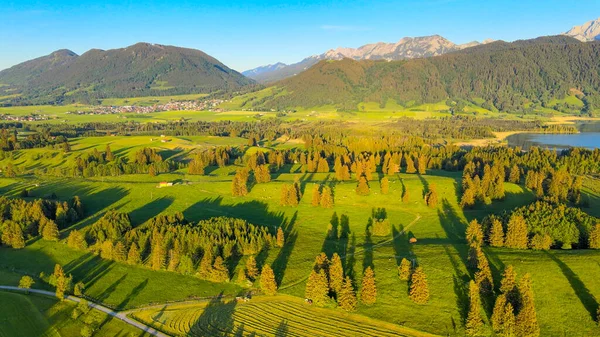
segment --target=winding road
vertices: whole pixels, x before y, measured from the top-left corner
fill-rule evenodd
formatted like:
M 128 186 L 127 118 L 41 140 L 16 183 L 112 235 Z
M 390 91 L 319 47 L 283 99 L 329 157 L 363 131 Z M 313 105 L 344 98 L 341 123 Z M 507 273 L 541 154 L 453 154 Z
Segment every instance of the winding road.
M 161 337 L 169 337 L 169 336 L 155 329 L 127 317 L 125 313 L 116 311 L 96 303 L 90 302 L 88 300 L 89 307 L 103 312 L 120 320 L 128 324 L 138 328 L 151 335 Z M 12 286 L 0 286 L 0 290 L 5 290 L 21 292 L 26 293 L 34 293 L 54 297 L 56 296 L 54 292 L 36 289 L 25 289 Z M 82 298 L 74 296 L 69 295 L 64 299 L 74 302 L 78 303 L 82 301 Z

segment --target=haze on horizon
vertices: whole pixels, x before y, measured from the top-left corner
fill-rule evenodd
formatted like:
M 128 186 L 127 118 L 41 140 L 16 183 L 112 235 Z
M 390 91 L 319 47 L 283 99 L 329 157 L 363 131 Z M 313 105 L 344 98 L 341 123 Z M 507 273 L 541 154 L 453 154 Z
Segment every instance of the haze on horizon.
M 131 1 L 125 4 L 112 0 L 102 2 L 65 0 L 17 1 L 12 0 L 4 4 L 0 16 L 0 70 L 59 49 L 69 49 L 79 54 L 94 48 L 106 49 L 121 48 L 141 41 L 199 49 L 218 59 L 230 67 L 239 71 L 277 62 L 294 63 L 309 55 L 318 54 L 339 46 L 355 47 L 374 42 L 395 42 L 406 36 L 422 36 L 438 34 L 458 44 L 490 38 L 508 41 L 562 33 L 575 25 L 597 18 L 600 12 L 600 1 L 589 0 L 574 2 L 554 1 L 504 1 L 484 2 L 465 0 L 387 1 L 306 1 L 300 4 L 280 1 L 181 1 L 174 5 L 170 1 L 158 0 L 149 4 L 139 1 Z

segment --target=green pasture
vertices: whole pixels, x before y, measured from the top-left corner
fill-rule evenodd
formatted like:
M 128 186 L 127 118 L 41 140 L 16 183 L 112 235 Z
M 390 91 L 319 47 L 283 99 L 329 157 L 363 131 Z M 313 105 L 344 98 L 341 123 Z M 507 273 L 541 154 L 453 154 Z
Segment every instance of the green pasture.
M 121 321 L 96 310 L 92 310 L 78 320 L 71 319 L 71 313 L 77 304 L 70 302 L 60 302 L 56 299 L 40 295 L 16 293 L 4 291 L 0 291 L 0 337 L 22 337 L 41 336 L 46 337 L 79 336 L 81 330 L 84 325 L 83 320 L 88 317 L 93 317 L 100 326 L 94 336 L 116 336 L 121 337 L 148 336 L 144 332 Z
M 370 182 L 371 192 L 370 196 L 356 196 L 354 182 L 335 182 L 332 174 L 300 174 L 296 165 L 288 168 L 288 173 L 274 174 L 270 183 L 254 185 L 247 197 L 232 197 L 230 192 L 233 167 L 208 169 L 209 176 L 192 176 L 179 172 L 151 177 L 143 175 L 81 179 L 34 178 L 0 179 L 0 193 L 16 197 L 23 188 L 31 188 L 33 198 L 55 193 L 61 199 L 70 199 L 74 194 L 81 197 L 89 217 L 73 227 L 80 228 L 93 224 L 108 208 L 129 213 L 135 226 L 161 213 L 183 212 L 186 218 L 195 221 L 221 215 L 236 217 L 273 228 L 281 225 L 287 233 L 287 245 L 282 249 L 272 249 L 256 257 L 259 264 L 270 263 L 275 270 L 280 293 L 303 298 L 305 283 L 316 255 L 323 251 L 330 255 L 337 251 L 343 258 L 346 272 L 360 285 L 363 267 L 374 266 L 378 289 L 377 303 L 371 307 L 360 306 L 357 313 L 372 318 L 430 333 L 456 335 L 463 335 L 464 304 L 470 272 L 465 267 L 468 248 L 464 241 L 464 230 L 468 221 L 531 202 L 534 198 L 530 192 L 517 185 L 506 183 L 506 198 L 489 206 L 463 212 L 457 205 L 457 190 L 461 178 L 460 174 L 433 170 L 427 175 L 400 174 L 390 178 L 390 194 L 381 195 L 378 181 Z M 28 273 L 51 272 L 55 262 L 64 265 L 67 271 L 86 284 L 88 294 L 106 304 L 120 308 L 138 307 L 147 304 L 224 294 L 233 296 L 243 290 L 232 283 L 216 284 L 200 280 L 195 277 L 131 266 L 101 259 L 88 253 L 72 250 L 63 243 L 35 240 L 22 250 L 0 249 L 0 267 Z M 531 272 L 542 335 L 594 334 L 599 332 L 591 314 L 597 305 L 600 280 L 593 276 L 600 272 L 600 253 L 592 251 L 553 251 L 549 253 L 495 249 L 486 249 L 497 283 L 504 265 L 513 264 L 520 274 Z M 425 269 L 429 282 L 431 297 L 428 305 L 416 305 L 409 300 L 407 283 L 399 280 L 396 267 L 402 257 L 413 259 Z M 371 209 L 385 206 L 392 227 L 388 236 L 370 237 L 364 234 Z M 329 210 L 310 206 L 314 184 L 327 184 L 333 187 L 335 195 L 335 208 Z M 279 206 L 282 184 L 291 182 L 300 179 L 304 195 L 298 208 Z M 348 217 L 350 234 L 347 239 L 326 239 L 326 230 L 334 213 Z M 423 192 L 434 182 L 437 186 L 440 202 L 436 209 L 430 209 L 423 203 Z M 246 263 L 243 259 L 230 267 L 232 277 Z M 409 191 L 409 203 L 401 203 L 402 184 Z M 160 189 L 156 187 L 159 181 L 173 181 L 175 186 Z M 600 205 L 599 200 L 592 198 L 591 210 Z M 408 244 L 408 238 L 415 236 L 417 244 Z M 73 148 L 91 146 L 81 143 Z M 66 238 L 69 228 L 61 234 Z M 186 180 L 191 184 L 176 184 Z
M 367 318 L 363 316 L 339 311 L 314 307 L 306 303 L 300 298 L 283 295 L 256 297 L 247 302 L 217 299 L 197 304 L 180 304 L 154 307 L 147 310 L 133 312 L 131 316 L 138 320 L 174 336 L 216 336 L 231 333 L 236 336 L 288 336 L 356 336 L 356 335 L 377 337 L 392 336 L 430 336 L 428 334 L 385 322 Z

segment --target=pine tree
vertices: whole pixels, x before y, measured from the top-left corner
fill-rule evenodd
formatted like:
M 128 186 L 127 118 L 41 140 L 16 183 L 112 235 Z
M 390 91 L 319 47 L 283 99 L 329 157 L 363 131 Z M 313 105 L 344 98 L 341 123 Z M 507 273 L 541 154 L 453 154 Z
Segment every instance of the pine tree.
M 241 268 L 238 270 L 236 282 L 241 285 L 244 286 L 246 286 L 249 281 L 246 275 L 245 269 Z
M 87 248 L 87 243 L 85 240 L 83 233 L 75 229 L 70 232 L 70 233 L 67 239 L 67 245 L 72 248 L 77 249 L 83 250 Z
M 277 285 L 274 273 L 271 267 L 267 264 L 265 264 L 262 269 L 260 277 L 260 285 L 261 289 L 265 294 L 270 295 L 275 295 L 277 291 Z
M 109 144 L 106 145 L 105 154 L 105 160 L 109 162 L 114 160 L 114 156 L 112 152 Z
M 516 282 L 517 274 L 511 264 L 505 268 L 501 282 L 500 287 L 500 292 L 505 295 L 508 302 L 512 304 L 516 310 L 519 306 L 519 296 L 518 291 L 516 286 Z
M 438 198 L 437 189 L 436 185 L 432 183 L 429 188 L 429 190 L 425 196 L 425 201 L 427 205 L 431 208 L 435 208 L 437 206 Z
M 600 223 L 594 225 L 590 232 L 589 237 L 588 244 L 589 242 L 589 248 L 594 249 L 600 249 Z
M 153 270 L 157 270 L 164 269 L 166 265 L 166 250 L 164 246 L 164 235 L 153 235 L 153 238 L 151 247 L 150 262 L 150 266 Z
M 136 243 L 132 243 L 129 250 L 127 257 L 127 263 L 131 265 L 136 265 L 141 264 L 141 255 L 138 247 Z
M 31 287 L 35 282 L 32 277 L 25 275 L 20 279 L 19 286 L 17 287 L 24 289 L 30 289 Z
M 337 300 L 340 307 L 347 311 L 352 311 L 356 310 L 357 302 L 356 296 L 354 290 L 351 279 L 347 276 L 344 280 L 341 288 L 338 294 Z
M 491 228 L 489 238 L 489 242 L 490 246 L 495 247 L 503 247 L 504 245 L 504 234 L 502 222 L 498 219 L 494 217 L 491 224 Z
M 114 247 L 113 243 L 111 240 L 107 240 L 103 242 L 102 243 L 100 247 L 100 257 L 104 259 L 113 259 L 113 255 Z
M 487 294 L 491 293 L 494 287 L 492 273 L 490 268 L 489 263 L 485 255 L 481 249 L 478 254 L 479 254 L 477 258 L 478 262 L 477 266 L 478 270 L 475 274 L 475 281 L 482 293 Z
M 210 279 L 212 272 L 213 258 L 213 254 L 212 247 L 209 247 L 204 250 L 204 253 L 198 267 L 198 274 L 201 278 L 206 279 Z
M 329 266 L 329 261 L 325 253 L 321 252 L 320 254 L 316 256 L 314 266 L 314 270 L 316 271 L 325 270 L 325 274 L 328 275 L 329 271 L 328 272 Z
M 465 325 L 465 331 L 467 335 L 472 336 L 476 336 L 480 334 L 482 330 L 483 326 L 483 321 L 481 317 L 481 304 L 479 292 L 479 288 L 475 282 L 471 280 L 469 284 L 469 309 L 468 314 Z
M 417 171 L 415 167 L 414 159 L 409 155 L 407 155 L 406 157 L 405 155 L 406 165 L 406 173 L 413 174 L 411 173 L 416 173 Z
M 527 249 L 528 245 L 528 234 L 527 225 L 522 215 L 513 214 L 510 218 L 508 223 L 506 236 L 505 241 L 505 247 L 519 249 Z
M 317 185 L 315 184 L 313 188 L 312 200 L 311 202 L 312 206 L 316 207 L 320 205 L 321 195 L 319 185 Z
M 380 181 L 380 183 L 381 193 L 385 195 L 389 193 L 389 181 L 387 177 L 383 177 Z
M 226 266 L 225 266 L 223 258 L 221 256 L 217 256 L 215 259 L 211 273 L 211 280 L 215 282 L 228 282 L 229 280 L 229 272 Z
M 65 293 L 71 288 L 72 276 L 66 276 L 62 267 L 59 264 L 55 264 L 54 272 L 52 276 L 54 280 L 54 284 L 56 288 L 56 297 L 60 299 L 61 301 L 64 300 Z
M 405 188 L 402 195 L 402 202 L 404 203 L 408 203 L 410 198 L 409 195 L 408 189 Z
M 470 187 L 469 187 L 464 190 L 463 191 L 460 202 L 460 207 L 464 209 L 469 208 L 475 205 L 476 199 L 476 192 L 474 188 Z
M 339 295 L 341 289 L 344 281 L 344 272 L 342 264 L 342 261 L 340 257 L 337 253 L 334 253 L 331 259 L 329 267 L 329 278 L 330 282 L 329 283 L 331 291 Z
M 521 279 L 518 289 L 521 299 L 521 306 L 516 318 L 516 329 L 517 335 L 525 337 L 536 337 L 540 335 L 540 330 L 535 309 L 533 292 L 531 286 L 531 280 L 529 274 L 525 274 Z
M 512 167 L 509 174 L 509 181 L 512 183 L 518 184 L 520 181 L 520 172 L 519 168 L 516 164 L 512 166 Z
M 149 166 L 149 170 L 148 172 L 151 177 L 153 177 L 157 175 L 157 171 L 155 167 L 155 165 L 151 165 Z
M 59 232 L 57 224 L 53 221 L 49 219 L 43 227 L 42 236 L 44 240 L 54 241 L 58 241 L 59 237 Z
M 401 280 L 408 281 L 410 277 L 411 272 L 412 264 L 410 261 L 405 258 L 402 258 L 399 268 L 399 276 Z
M 281 248 L 284 246 L 285 240 L 284 233 L 281 227 L 278 227 L 276 237 L 276 243 L 279 248 Z
M 331 188 L 327 186 L 326 185 L 323 189 L 322 194 L 321 192 L 320 206 L 324 208 L 332 208 L 334 204 L 333 195 Z
M 326 304 L 329 299 L 328 295 L 329 287 L 326 272 L 322 269 L 317 271 L 313 269 L 310 274 L 306 284 L 305 293 L 305 297 L 311 300 L 318 305 L 322 305 Z
M 466 239 L 469 244 L 473 244 L 482 245 L 483 243 L 483 239 L 484 235 L 481 226 L 476 219 L 473 219 L 468 225 L 466 231 Z
M 113 250 L 113 259 L 116 261 L 120 262 L 124 262 L 126 259 L 126 252 L 124 244 L 120 241 L 118 241 Z
M 493 330 L 497 334 L 502 334 L 504 329 L 505 315 L 505 308 L 507 304 L 506 297 L 504 294 L 500 294 L 496 299 L 493 310 L 491 318 L 491 322 Z
M 411 279 L 410 291 L 409 296 L 412 301 L 418 304 L 424 304 L 428 302 L 429 296 L 429 291 L 426 276 L 422 268 L 423 267 L 417 267 L 412 274 Z
M 367 267 L 364 272 L 361 289 L 360 290 L 360 297 L 361 303 L 368 305 L 372 305 L 376 302 L 377 292 L 374 273 L 371 267 Z
M 356 193 L 359 195 L 367 195 L 371 192 L 370 191 L 367 179 L 364 175 L 361 175 L 359 178 L 357 187 L 356 188 Z
M 257 278 L 259 273 L 256 262 L 255 258 L 252 254 L 247 258 L 245 267 L 246 271 L 246 274 L 251 281 L 253 281 Z

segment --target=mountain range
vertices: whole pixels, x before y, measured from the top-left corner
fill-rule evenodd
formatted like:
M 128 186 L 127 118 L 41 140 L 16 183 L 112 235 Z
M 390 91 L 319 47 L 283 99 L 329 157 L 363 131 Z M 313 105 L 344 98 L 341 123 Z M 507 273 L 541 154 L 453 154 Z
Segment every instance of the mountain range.
M 589 21 L 582 25 L 573 27 L 572 29 L 564 33 L 564 35 L 570 36 L 579 40 L 585 42 L 596 40 L 600 37 L 600 18 L 595 20 Z
M 11 104 L 49 104 L 73 102 L 88 102 L 107 97 L 123 97 L 196 93 L 208 93 L 218 91 L 230 91 L 254 83 L 252 80 L 229 68 L 214 58 L 198 50 L 147 43 L 139 43 L 125 48 L 108 50 L 91 49 L 80 56 L 70 50 L 60 50 L 39 58 L 25 62 L 0 72 L 0 83 L 5 84 L 0 89 L 0 96 L 4 94 L 20 94 L 12 100 Z
M 245 97 L 243 109 L 271 109 L 284 110 L 299 107 L 310 108 L 328 105 L 341 110 L 356 111 L 363 102 L 378 102 L 382 108 L 391 100 L 406 108 L 425 103 L 435 103 L 448 100 L 476 105 L 492 111 L 527 111 L 536 107 L 545 107 L 570 94 L 575 94 L 587 107 L 600 105 L 600 41 L 584 43 L 567 36 L 553 36 L 509 43 L 501 41 L 472 47 L 430 58 L 420 58 L 397 61 L 365 60 L 358 61 L 348 58 L 338 61 L 321 61 L 309 69 L 297 75 L 280 81 L 253 97 Z
M 308 57 L 299 62 L 288 65 L 281 63 L 260 67 L 242 72 L 242 74 L 255 80 L 260 83 L 269 83 L 293 76 L 311 67 L 322 60 L 340 60 L 344 58 L 348 58 L 356 60 L 398 60 L 436 56 L 470 47 L 488 43 L 494 41 L 489 39 L 480 43 L 476 41 L 460 45 L 454 43 L 439 35 L 416 37 L 405 37 L 394 43 L 386 43 L 382 42 L 364 45 L 358 48 L 342 48 L 332 49 L 322 54 Z

